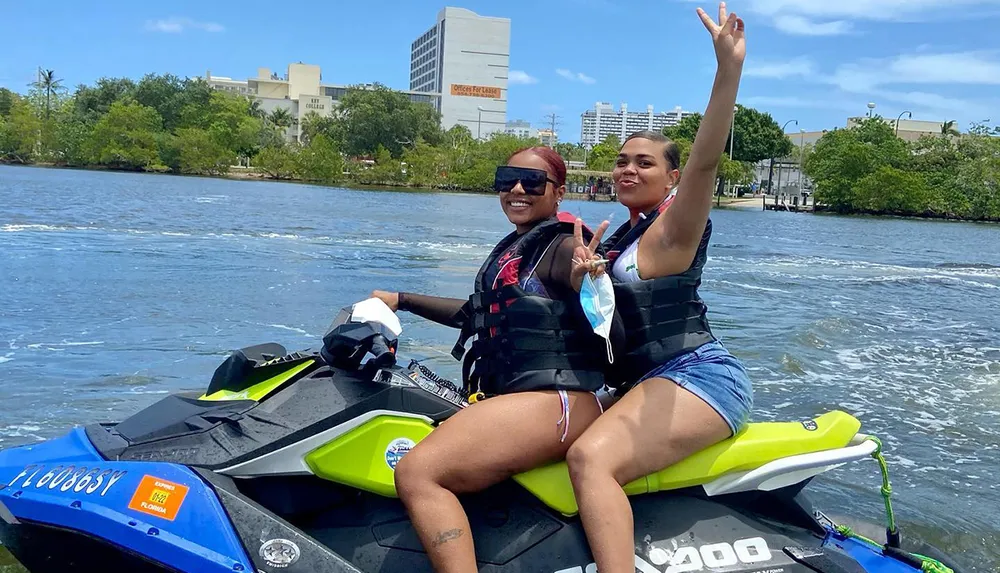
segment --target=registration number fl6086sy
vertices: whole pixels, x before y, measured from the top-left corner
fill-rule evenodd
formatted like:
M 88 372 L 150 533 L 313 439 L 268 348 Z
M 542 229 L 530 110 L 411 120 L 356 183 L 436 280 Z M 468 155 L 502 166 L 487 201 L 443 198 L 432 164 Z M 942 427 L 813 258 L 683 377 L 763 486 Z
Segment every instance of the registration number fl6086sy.
M 82 493 L 88 495 L 96 494 L 103 497 L 119 480 L 127 474 L 127 470 L 115 470 L 93 467 L 70 465 L 58 465 L 47 470 L 45 465 L 32 464 L 27 466 L 6 485 L 12 488 L 26 489 L 30 488 L 55 490 L 66 492 Z

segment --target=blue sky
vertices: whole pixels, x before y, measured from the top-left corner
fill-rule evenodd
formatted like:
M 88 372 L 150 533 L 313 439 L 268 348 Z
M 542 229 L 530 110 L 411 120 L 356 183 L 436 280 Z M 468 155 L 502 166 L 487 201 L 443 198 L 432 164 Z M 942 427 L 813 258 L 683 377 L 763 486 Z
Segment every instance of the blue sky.
M 321 64 L 325 81 L 339 83 L 381 82 L 395 88 L 408 88 L 410 43 L 433 24 L 442 4 L 423 0 L 395 0 L 384 2 L 332 1 L 280 3 L 224 0 L 159 2 L 50 0 L 48 2 L 8 2 L 0 26 L 0 86 L 24 92 L 37 66 L 54 69 L 67 86 L 93 82 L 101 76 L 139 77 L 149 72 L 194 76 L 211 73 L 243 79 L 255 75 L 258 65 L 282 72 L 290 61 Z M 870 100 L 886 118 L 910 110 L 914 119 L 957 120 L 963 132 L 971 121 L 990 119 L 1000 125 L 1000 44 L 995 33 L 1000 21 L 1000 0 L 733 0 L 727 5 L 746 20 L 749 52 L 739 102 L 771 113 L 780 124 L 792 119 L 808 131 L 844 126 L 847 115 L 863 115 Z M 631 109 L 669 110 L 676 106 L 701 112 L 706 104 L 715 67 L 711 43 L 694 10 L 700 5 L 714 15 L 717 4 L 687 0 L 471 0 L 450 3 L 482 14 L 512 18 L 511 71 L 508 119 L 525 119 L 540 127 L 548 113 L 557 113 L 561 141 L 578 141 L 581 113 L 598 101 L 627 102 Z

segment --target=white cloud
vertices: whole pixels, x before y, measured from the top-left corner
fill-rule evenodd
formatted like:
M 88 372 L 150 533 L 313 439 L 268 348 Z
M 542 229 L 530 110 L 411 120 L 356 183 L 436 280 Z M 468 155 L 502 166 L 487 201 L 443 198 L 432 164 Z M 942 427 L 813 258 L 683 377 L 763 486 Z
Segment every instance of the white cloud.
M 771 16 L 786 14 L 794 14 L 813 18 L 885 21 L 911 21 L 925 18 L 944 12 L 950 12 L 953 16 L 964 7 L 1000 7 L 1000 1 L 994 0 L 880 0 L 876 5 L 868 0 L 838 0 L 834 2 L 827 0 L 750 0 L 747 4 L 751 11 Z
M 925 53 L 903 54 L 887 59 L 867 59 L 839 66 L 832 76 L 823 80 L 837 86 L 844 91 L 855 92 L 871 91 L 881 86 L 896 85 L 1000 85 L 1000 59 L 987 52 L 954 52 L 950 53 Z
M 517 70 L 510 70 L 508 76 L 508 82 L 511 84 L 533 84 L 538 83 L 538 79 L 523 71 Z
M 926 108 L 943 109 L 957 109 L 969 106 L 970 102 L 957 98 L 952 98 L 936 94 L 917 91 L 904 92 L 892 91 L 880 91 L 879 94 L 884 97 L 902 103 L 910 104 Z
M 567 69 L 561 68 L 556 69 L 556 73 L 562 77 L 571 81 L 578 81 L 585 84 L 592 84 L 596 83 L 596 79 L 581 72 L 573 72 Z
M 853 29 L 850 23 L 842 20 L 838 20 L 821 23 L 815 22 L 801 16 L 791 15 L 781 15 L 774 18 L 773 24 L 777 29 L 790 35 L 807 36 L 828 36 L 843 35 L 848 33 Z
M 988 117 L 992 108 L 985 102 L 939 94 L 927 89 L 932 86 L 952 87 L 957 86 L 1000 86 L 1000 52 L 968 52 L 934 53 L 924 49 L 883 59 L 864 59 L 840 65 L 831 72 L 823 73 L 810 58 L 801 57 L 782 62 L 776 61 L 757 63 L 748 66 L 745 72 L 746 76 L 797 82 L 836 88 L 837 92 L 817 98 L 805 96 L 753 96 L 741 99 L 741 103 L 763 107 L 839 109 L 858 114 L 865 113 L 864 104 L 874 100 L 882 108 L 888 108 L 898 111 L 909 108 L 916 114 L 946 117 L 961 114 Z
M 556 73 L 572 82 L 581 82 L 587 84 L 598 83 L 595 79 L 582 72 L 572 72 L 564 68 L 557 68 Z
M 826 109 L 850 112 L 857 110 L 857 105 L 845 99 L 839 100 L 800 96 L 752 96 L 745 98 L 741 98 L 739 103 L 752 107 L 763 108 L 791 108 L 814 109 Z
M 205 22 L 199 21 L 186 17 L 174 17 L 156 20 L 147 20 L 145 28 L 150 31 L 169 33 L 181 33 L 189 29 L 195 29 L 213 33 L 218 32 L 222 32 L 226 29 L 221 25 L 213 22 Z
M 845 113 L 851 116 L 860 116 L 867 113 L 866 103 L 871 99 L 877 103 L 875 112 L 885 116 L 894 118 L 896 114 L 904 110 L 912 111 L 915 118 L 931 119 L 938 118 L 952 119 L 957 116 L 968 117 L 989 117 L 991 107 L 984 103 L 945 96 L 932 93 L 912 91 L 877 90 L 863 94 L 843 94 L 839 97 L 779 96 L 752 96 L 740 99 L 741 104 L 760 109 L 798 109 L 829 110 Z
M 783 61 L 748 62 L 749 65 L 744 69 L 743 76 L 750 77 L 776 79 L 783 79 L 795 76 L 810 77 L 816 73 L 816 67 L 813 61 L 806 57 L 799 57 L 791 60 Z
M 749 61 L 743 76 L 772 79 L 786 79 L 799 77 L 815 82 L 836 86 L 847 93 L 863 93 L 883 86 L 906 85 L 1000 85 L 1000 52 L 973 51 L 938 53 L 919 51 L 882 59 L 868 58 L 840 65 L 830 73 L 821 72 L 812 58 L 801 56 L 789 60 Z
M 768 21 L 782 32 L 795 35 L 838 35 L 848 33 L 854 29 L 853 22 L 907 22 L 970 19 L 975 20 L 983 10 L 995 10 L 1000 7 L 1000 0 L 880 0 L 876 3 L 866 0 L 746 0 L 735 11 L 739 13 L 747 12 L 767 17 Z M 753 20 L 748 18 L 748 24 L 753 25 Z M 687 0 L 691 2 L 701 2 L 701 0 Z
M 875 100 L 884 100 L 908 106 L 916 115 L 937 115 L 941 117 L 953 117 L 959 114 L 968 117 L 981 117 L 988 116 L 995 107 L 984 103 L 919 91 L 910 91 L 906 92 L 886 90 L 880 90 L 872 93 Z
M 898 56 L 891 62 L 888 71 L 894 77 L 910 83 L 971 84 L 979 84 L 1000 85 L 1000 60 L 996 59 L 992 53 L 984 52 L 959 52 L 935 54 L 928 53 L 904 55 Z

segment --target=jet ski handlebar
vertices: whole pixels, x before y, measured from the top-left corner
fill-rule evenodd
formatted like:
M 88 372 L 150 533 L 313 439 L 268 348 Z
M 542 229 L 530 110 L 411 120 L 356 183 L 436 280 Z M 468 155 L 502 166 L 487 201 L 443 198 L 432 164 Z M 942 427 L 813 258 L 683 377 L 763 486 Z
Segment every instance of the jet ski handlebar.
M 402 332 L 402 328 L 396 316 L 386 304 L 375 297 L 354 304 L 341 310 L 324 336 L 320 356 L 324 362 L 330 366 L 347 370 L 356 370 L 362 368 L 362 361 L 370 353 L 373 357 L 364 364 L 364 368 L 379 369 L 391 367 L 396 364 L 396 350 L 398 346 L 398 335 Z

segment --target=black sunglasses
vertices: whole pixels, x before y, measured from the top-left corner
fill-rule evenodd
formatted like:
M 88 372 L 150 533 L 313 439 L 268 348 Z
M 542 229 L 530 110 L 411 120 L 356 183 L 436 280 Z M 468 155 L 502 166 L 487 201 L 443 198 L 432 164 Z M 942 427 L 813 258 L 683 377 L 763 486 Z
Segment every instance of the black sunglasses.
M 551 182 L 554 186 L 558 186 L 557 182 L 549 178 L 546 170 L 508 166 L 499 166 L 496 171 L 493 189 L 497 192 L 511 192 L 519 181 L 525 194 L 540 196 L 545 195 L 547 183 Z

